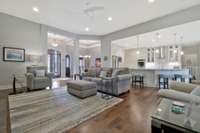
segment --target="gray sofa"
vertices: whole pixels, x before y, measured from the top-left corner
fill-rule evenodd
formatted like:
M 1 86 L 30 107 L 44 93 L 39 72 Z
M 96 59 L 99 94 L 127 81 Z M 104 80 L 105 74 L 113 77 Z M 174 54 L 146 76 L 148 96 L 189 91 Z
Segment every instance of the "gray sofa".
M 191 102 L 200 103 L 200 86 L 193 84 L 184 83 L 182 82 L 170 81 L 169 86 L 169 90 L 167 89 L 163 89 L 159 90 L 158 95 L 159 96 L 165 98 L 171 99 L 179 101 L 187 102 Z
M 88 70 L 88 72 L 84 73 L 83 76 L 83 80 L 91 81 L 96 83 L 97 87 L 97 90 L 101 92 L 107 93 L 113 95 L 118 96 L 121 94 L 129 91 L 131 82 L 131 75 L 128 68 L 115 68 L 117 69 L 109 68 L 93 69 L 95 68 Z
M 26 73 L 27 81 L 27 89 L 30 90 L 42 89 L 48 87 L 52 88 L 50 87 L 52 87 L 52 83 L 53 73 L 48 73 L 47 71 L 47 67 L 45 66 L 29 66 L 31 67 L 27 67 L 27 75 Z M 37 74 L 38 70 L 40 70 L 44 71 L 44 75 L 42 75 L 38 76 Z
M 101 71 L 106 71 L 108 75 L 109 72 L 112 72 L 112 68 L 91 68 L 89 69 L 88 70 L 88 71 L 83 73 L 82 76 L 83 76 L 83 80 L 91 81 L 96 83 L 97 87 L 97 91 L 98 89 L 100 91 L 102 87 L 102 79 L 100 75 L 101 73 Z M 107 74 L 106 76 L 108 76 Z

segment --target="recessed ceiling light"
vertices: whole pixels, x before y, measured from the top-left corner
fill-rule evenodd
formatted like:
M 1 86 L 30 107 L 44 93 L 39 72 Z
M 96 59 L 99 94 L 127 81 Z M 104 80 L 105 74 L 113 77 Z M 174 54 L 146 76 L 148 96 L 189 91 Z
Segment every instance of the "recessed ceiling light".
M 155 34 L 158 36 L 156 37 L 161 38 L 161 34 L 159 32 Z
M 34 7 L 31 9 L 35 12 L 39 12 L 39 8 L 38 7 Z
M 108 17 L 108 19 L 107 17 L 108 21 L 112 21 L 113 20 L 112 17 Z
M 85 31 L 89 32 L 87 31 L 91 30 L 87 27 L 85 29 Z
M 152 42 L 155 42 L 155 39 L 152 39 Z
M 149 3 L 154 3 L 156 1 L 154 0 L 148 0 Z

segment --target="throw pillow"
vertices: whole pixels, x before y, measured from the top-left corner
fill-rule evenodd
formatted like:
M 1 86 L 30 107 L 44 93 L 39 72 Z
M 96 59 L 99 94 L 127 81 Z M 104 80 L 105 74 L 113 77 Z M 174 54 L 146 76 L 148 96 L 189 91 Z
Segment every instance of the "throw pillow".
M 100 77 L 107 77 L 107 71 L 101 71 L 100 73 Z
M 44 77 L 45 75 L 45 70 L 36 70 L 35 73 L 36 73 L 36 77 Z
M 196 96 L 200 96 L 200 86 L 197 86 L 191 93 L 191 94 Z
M 112 77 L 112 74 L 113 70 L 111 69 L 110 68 L 107 72 L 107 77 Z

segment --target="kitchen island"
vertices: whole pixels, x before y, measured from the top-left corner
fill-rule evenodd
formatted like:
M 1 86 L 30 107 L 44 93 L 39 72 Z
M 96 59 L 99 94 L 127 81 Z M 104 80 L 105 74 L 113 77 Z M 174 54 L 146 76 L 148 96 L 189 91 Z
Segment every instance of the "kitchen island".
M 175 74 L 179 74 L 183 76 L 184 76 L 185 80 L 185 82 L 189 82 L 190 72 L 189 74 L 189 69 L 151 69 L 143 68 L 139 68 L 137 69 L 131 69 L 132 74 L 142 74 L 144 77 L 144 86 L 149 87 L 157 87 L 155 88 L 159 87 L 159 75 L 162 74 L 167 75 L 169 78 L 169 80 L 173 78 Z

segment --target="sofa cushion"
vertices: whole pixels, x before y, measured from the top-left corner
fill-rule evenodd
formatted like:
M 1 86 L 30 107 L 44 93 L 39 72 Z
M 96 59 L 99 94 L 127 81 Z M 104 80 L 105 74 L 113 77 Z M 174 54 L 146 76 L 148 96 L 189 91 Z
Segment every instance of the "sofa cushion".
M 199 104 L 200 104 L 200 97 L 193 95 L 182 92 L 177 91 L 173 90 L 171 90 L 161 89 L 160 91 L 159 89 L 158 96 L 159 96 L 163 98 L 165 98 L 179 101 L 186 102 L 193 102 Z
M 191 93 L 191 94 L 196 96 L 200 96 L 200 86 L 198 86 L 194 89 L 193 90 Z
M 70 80 L 72 81 L 68 81 L 67 84 L 69 88 L 75 89 L 81 91 L 85 90 L 90 89 L 96 88 L 96 83 L 95 82 L 91 82 L 83 80 Z
M 96 69 L 94 68 L 90 68 L 89 70 L 88 68 L 87 76 L 92 77 L 96 77 Z
M 84 80 L 88 81 L 92 81 L 93 77 L 83 77 Z
M 35 88 L 43 88 L 45 85 L 47 87 L 49 85 L 50 81 L 51 80 L 47 77 L 35 77 L 33 80 L 34 83 L 33 83 L 35 86 Z
M 38 82 L 42 82 L 47 81 L 48 83 L 49 79 L 48 77 L 35 77 L 34 80 Z
M 45 70 L 35 70 L 35 76 L 38 77 L 45 77 Z
M 169 89 L 170 89 L 183 92 L 187 93 L 191 93 L 193 89 L 197 87 L 197 85 L 193 84 L 184 83 L 182 82 L 170 81 L 169 84 Z
M 114 70 L 112 74 L 112 77 L 116 77 L 118 75 L 129 74 L 129 69 L 127 68 L 118 68 L 114 69 Z

